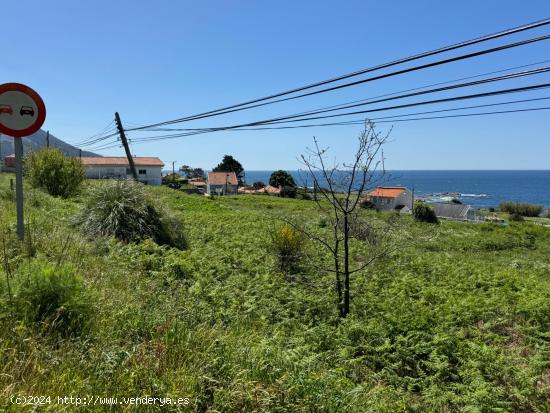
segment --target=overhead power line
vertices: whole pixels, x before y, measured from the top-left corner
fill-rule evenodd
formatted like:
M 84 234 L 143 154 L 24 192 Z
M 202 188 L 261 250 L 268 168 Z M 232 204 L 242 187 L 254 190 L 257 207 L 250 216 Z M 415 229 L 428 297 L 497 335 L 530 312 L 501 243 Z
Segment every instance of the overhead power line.
M 373 118 L 369 118 L 369 120 L 377 122 L 381 120 L 404 117 L 447 112 L 463 110 L 507 105 L 532 102 L 544 100 L 549 100 L 550 96 L 546 97 L 515 100 L 509 101 L 486 104 L 466 106 L 462 107 L 436 110 L 386 116 Z M 263 130 L 292 129 L 304 126 L 304 125 L 300 125 L 296 126 L 282 126 L 264 127 L 260 126 L 247 128 L 246 127 L 240 128 L 230 129 L 230 131 L 241 131 L 246 130 L 248 131 Z M 363 123 L 364 119 L 359 120 L 337 122 L 326 124 L 305 125 L 306 127 L 331 125 L 332 126 L 337 125 L 343 125 Z M 190 132 L 193 131 L 204 131 L 209 132 L 213 128 L 182 128 L 173 130 Z M 148 138 L 138 138 L 135 140 L 146 139 Z
M 431 67 L 456 61 L 479 56 L 548 39 L 550 35 L 533 38 L 485 50 L 435 62 L 377 76 L 357 81 L 294 96 L 267 102 L 264 101 L 287 95 L 342 80 L 389 67 L 460 48 L 527 30 L 550 24 L 550 19 L 545 19 L 540 21 L 467 41 L 394 61 L 355 72 L 324 81 L 300 87 L 283 92 L 225 107 L 218 109 L 168 121 L 148 125 L 133 129 L 139 129 L 149 127 L 160 126 L 192 120 L 200 119 L 205 117 L 214 116 L 237 111 L 312 95 L 352 86 L 370 81 Z M 260 104 L 255 104 L 259 102 L 265 102 Z
M 102 129 L 93 135 L 79 142 L 75 143 L 76 146 L 79 146 L 100 136 L 106 134 L 104 133 L 109 133 L 113 130 L 115 130 L 115 128 L 110 126 L 114 125 L 114 120 L 111 121 L 111 122 Z
M 521 92 L 541 89 L 550 87 L 550 82 L 541 84 L 509 89 L 503 89 L 494 91 L 465 95 L 451 97 L 391 106 L 359 111 L 348 112 L 329 115 L 296 118 L 294 115 L 283 117 L 268 119 L 260 121 L 220 127 L 211 128 L 195 132 L 190 132 L 190 134 L 196 134 L 236 129 L 245 127 L 257 126 L 280 123 L 287 123 L 338 117 L 363 114 L 375 112 L 399 109 L 437 103 L 444 103 L 462 100 L 480 98 L 512 93 L 517 93 Z M 174 135 L 169 134 L 167 135 L 160 135 L 152 138 L 170 138 L 173 136 L 178 137 L 183 135 L 176 134 Z M 133 141 L 143 140 L 147 138 L 138 138 Z M 188 134 L 182 136 L 190 136 Z
M 369 103 L 374 100 L 379 98 L 396 95 L 408 92 L 425 89 L 429 87 L 438 86 L 481 77 L 493 74 L 500 73 L 523 68 L 530 67 L 550 62 L 550 59 L 538 62 L 492 71 L 470 76 L 459 78 L 453 80 L 434 83 L 421 86 L 375 96 L 346 102 L 340 104 L 321 107 L 308 111 L 297 113 L 299 115 L 304 115 L 313 111 L 318 111 L 328 109 L 342 108 L 348 105 L 364 102 Z M 162 132 L 179 131 L 200 130 L 209 129 L 207 128 L 188 128 L 156 127 L 146 128 L 142 125 L 138 125 L 143 129 L 132 130 L 136 132 Z
M 435 116 L 412 118 L 401 118 L 390 120 L 385 120 L 377 121 L 377 123 L 407 122 L 412 121 L 432 120 L 454 118 L 484 116 L 502 114 L 520 113 L 529 112 L 550 110 L 550 106 L 546 107 L 539 107 L 533 108 L 517 109 L 502 111 L 483 112 L 453 115 Z M 305 125 L 285 126 L 270 128 L 268 129 L 289 129 L 302 128 L 319 127 L 336 126 L 349 125 L 362 124 L 366 121 L 364 119 L 354 121 Z M 119 144 L 115 144 L 95 149 L 96 150 L 106 150 L 122 146 Z M 134 142 L 135 145 L 149 143 L 147 140 L 143 141 Z

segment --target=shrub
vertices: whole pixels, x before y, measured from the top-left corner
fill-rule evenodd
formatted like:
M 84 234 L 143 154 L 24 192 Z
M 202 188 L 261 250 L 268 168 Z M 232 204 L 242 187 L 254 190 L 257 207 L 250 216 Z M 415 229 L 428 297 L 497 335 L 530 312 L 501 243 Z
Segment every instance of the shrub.
M 170 173 L 170 174 L 163 176 L 161 179 L 163 185 L 167 185 L 174 182 L 182 183 L 186 183 L 189 181 L 186 179 L 181 177 L 179 174 L 175 173 Z M 185 181 L 185 182 L 182 181 L 186 180 Z
M 265 186 L 265 184 L 263 182 L 259 181 L 253 183 L 253 188 L 257 190 L 260 189 L 264 188 Z
M 414 219 L 420 222 L 434 223 L 438 223 L 439 221 L 436 215 L 434 210 L 428 205 L 424 203 L 418 203 L 414 206 L 413 213 Z
M 543 205 L 537 205 L 526 203 L 504 202 L 500 204 L 499 209 L 503 212 L 508 212 L 510 215 L 515 213 L 523 216 L 532 217 L 536 217 L 540 215 L 543 210 Z
M 375 205 L 374 204 L 371 200 L 366 199 L 362 199 L 359 204 L 360 208 L 367 209 L 375 209 Z
M 132 180 L 109 181 L 93 189 L 80 212 L 75 219 L 76 223 L 86 235 L 91 237 L 104 236 L 112 236 L 124 242 L 133 242 L 148 238 L 153 239 L 156 243 L 182 249 L 187 249 L 187 242 L 183 232 L 181 222 L 171 214 L 160 209 L 147 194 L 143 185 Z
M 299 199 L 308 200 L 312 200 L 313 198 L 311 194 L 307 192 L 307 189 L 305 188 L 301 189 L 296 190 L 296 194 Z
M 525 220 L 523 216 L 520 214 L 516 212 L 509 214 L 509 220 L 512 221 L 521 222 Z
M 41 188 L 47 191 L 50 195 L 67 198 L 78 193 L 80 186 L 85 178 L 85 172 L 79 158 L 65 156 L 62 151 L 58 149 L 49 148 L 44 150 L 31 152 L 25 159 L 25 166 L 26 176 L 32 186 L 36 188 Z
M 280 197 L 293 198 L 297 197 L 296 196 L 296 188 L 292 186 L 283 186 L 280 192 Z
M 298 269 L 298 265 L 302 255 L 305 241 L 303 235 L 293 227 L 285 223 L 285 225 L 271 234 L 271 246 L 276 256 L 280 270 L 286 273 L 292 272 Z
M 14 288 L 14 300 L 15 310 L 19 318 L 30 323 L 37 323 L 46 331 L 50 332 L 54 331 L 66 335 L 79 335 L 88 320 L 90 309 L 90 303 L 81 277 L 69 266 L 61 266 L 55 267 L 47 263 L 26 276 L 21 276 L 20 281 Z

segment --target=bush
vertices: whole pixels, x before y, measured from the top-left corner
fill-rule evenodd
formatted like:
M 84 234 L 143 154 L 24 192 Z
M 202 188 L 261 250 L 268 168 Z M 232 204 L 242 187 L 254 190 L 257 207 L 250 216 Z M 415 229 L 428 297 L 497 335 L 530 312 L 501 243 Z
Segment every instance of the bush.
M 521 214 L 514 212 L 516 213 L 511 213 L 509 216 L 509 220 L 512 221 L 521 222 L 525 220 L 523 216 Z
M 80 334 L 87 321 L 90 310 L 90 303 L 82 279 L 71 267 L 65 266 L 56 267 L 47 264 L 25 276 L 21 276 L 21 281 L 14 287 L 14 300 L 15 310 L 19 318 L 30 323 L 37 323 L 46 331 L 50 332 L 54 331 L 68 336 Z
M 543 210 L 543 205 L 537 205 L 525 203 L 504 202 L 500 204 L 499 208 L 502 212 L 506 212 L 510 214 L 517 214 L 521 215 L 525 217 L 536 217 L 540 215 Z
M 171 174 L 166 175 L 161 178 L 162 184 L 163 185 L 167 185 L 171 183 L 175 183 L 184 184 L 188 183 L 188 179 L 186 178 L 181 177 L 179 174 L 175 173 L 174 174 L 170 173 Z
M 168 245 L 180 249 L 187 249 L 187 242 L 183 232 L 181 222 L 171 214 L 160 209 L 147 194 L 143 185 L 132 180 L 120 180 L 107 182 L 93 189 L 80 212 L 75 219 L 76 224 L 81 228 L 82 232 L 91 237 L 104 236 L 112 236 L 124 242 L 133 242 L 148 238 L 152 239 L 160 245 Z
M 79 158 L 65 156 L 62 151 L 58 149 L 49 148 L 44 150 L 30 152 L 25 159 L 25 168 L 26 176 L 32 187 L 45 189 L 51 196 L 59 196 L 64 198 L 68 198 L 78 193 L 80 186 L 85 178 L 85 172 Z
M 253 188 L 257 190 L 261 189 L 265 187 L 265 184 L 263 182 L 259 181 L 255 182 L 254 182 L 252 186 L 253 186 Z
M 271 234 L 271 246 L 276 256 L 280 270 L 286 273 L 292 272 L 298 269 L 298 265 L 302 255 L 305 241 L 302 234 L 291 226 L 286 223 L 282 228 L 277 230 Z
M 420 222 L 433 223 L 438 223 L 439 221 L 436 215 L 434 210 L 428 205 L 424 203 L 418 203 L 414 206 L 413 213 L 414 219 Z
M 283 186 L 280 192 L 280 197 L 293 198 L 297 197 L 296 196 L 296 188 L 292 186 Z
M 375 205 L 374 204 L 371 200 L 366 199 L 362 199 L 359 204 L 360 208 L 367 209 L 375 209 Z
M 307 191 L 307 188 L 301 188 L 297 190 L 296 191 L 296 195 L 299 199 L 306 200 L 312 200 L 313 198 L 311 194 Z

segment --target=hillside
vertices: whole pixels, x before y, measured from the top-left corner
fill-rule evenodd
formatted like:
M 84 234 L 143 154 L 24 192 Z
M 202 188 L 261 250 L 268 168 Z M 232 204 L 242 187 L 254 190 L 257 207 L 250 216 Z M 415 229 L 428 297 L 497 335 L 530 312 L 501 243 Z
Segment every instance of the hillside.
M 23 139 L 24 153 L 32 149 L 36 149 L 45 148 L 47 144 L 46 135 L 47 137 L 47 132 L 41 129 L 39 131 Z M 50 147 L 60 148 L 67 156 L 79 156 L 79 148 L 69 144 L 51 134 L 49 135 Z M 13 138 L 0 134 L 0 157 L 4 157 L 13 154 L 14 152 Z M 92 152 L 86 151 L 82 151 L 82 156 L 100 156 Z
M 145 242 L 127 245 L 108 239 L 88 239 L 71 225 L 72 216 L 80 207 L 82 199 L 61 200 L 27 188 L 26 215 L 30 223 L 30 242 L 21 246 L 14 240 L 15 210 L 9 187 L 10 174 L 0 174 L 0 237 L 0 257 L 9 259 L 12 286 L 42 265 L 69 266 L 81 274 L 92 307 L 87 320 L 90 326 L 78 337 L 54 339 L 45 328 L 16 321 L 10 314 L 5 268 L 1 266 L 0 329 L 0 410 L 27 411 L 7 401 L 10 395 L 130 397 L 147 395 L 190 398 L 187 410 L 172 406 L 147 406 L 138 411 L 252 412 L 550 412 L 550 229 L 530 222 L 514 222 L 507 226 L 445 222 L 436 227 L 401 218 L 406 233 L 416 242 L 405 242 L 395 253 L 353 277 L 351 315 L 340 320 L 334 306 L 333 277 L 314 264 L 327 256 L 315 243 L 305 244 L 310 259 L 304 261 L 293 279 L 284 276 L 277 268 L 271 246 L 271 234 L 282 225 L 276 216 L 292 217 L 315 231 L 325 231 L 314 202 L 261 196 L 218 197 L 212 200 L 164 188 L 145 188 L 183 221 L 190 248 L 184 252 Z M 387 219 L 385 215 L 362 210 L 366 219 Z M 59 406 L 47 405 L 41 411 L 59 411 Z M 96 406 L 93 411 L 114 411 L 108 406 Z M 123 406 L 118 411 L 136 411 L 134 406 Z

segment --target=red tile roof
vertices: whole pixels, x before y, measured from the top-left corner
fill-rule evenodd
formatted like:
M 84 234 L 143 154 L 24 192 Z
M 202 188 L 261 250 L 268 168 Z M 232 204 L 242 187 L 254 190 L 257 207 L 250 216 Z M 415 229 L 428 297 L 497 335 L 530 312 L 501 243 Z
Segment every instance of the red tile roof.
M 382 187 L 378 187 L 374 190 L 366 194 L 368 195 L 366 196 L 379 197 L 395 198 L 397 197 L 403 193 L 406 189 L 407 188 L 401 187 L 380 186 Z
M 82 164 L 86 166 L 129 166 L 129 163 L 127 157 L 82 157 L 81 160 Z M 163 168 L 164 164 L 160 159 L 156 157 L 134 157 L 133 159 L 136 166 L 159 166 Z
M 268 193 L 279 194 L 281 190 L 280 189 L 280 188 L 269 185 L 263 188 L 263 190 Z
M 235 172 L 208 172 L 208 183 L 211 185 L 225 185 L 226 183 L 230 185 L 238 185 L 238 181 Z

